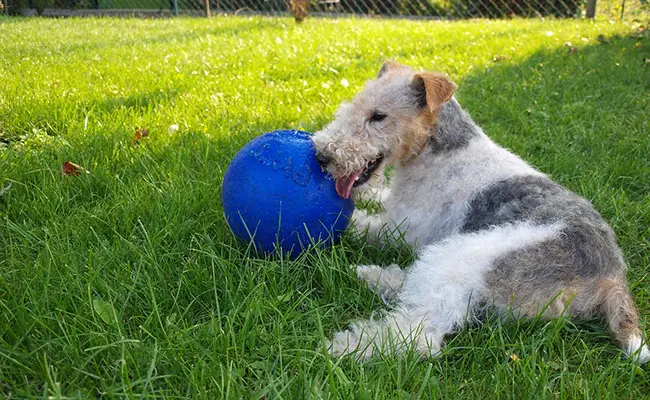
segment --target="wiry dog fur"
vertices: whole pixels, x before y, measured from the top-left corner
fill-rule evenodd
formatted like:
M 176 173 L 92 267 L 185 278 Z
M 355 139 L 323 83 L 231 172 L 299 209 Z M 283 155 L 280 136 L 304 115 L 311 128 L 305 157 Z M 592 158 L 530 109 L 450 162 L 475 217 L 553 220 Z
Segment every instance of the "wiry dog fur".
M 453 98 L 455 85 L 443 75 L 416 71 L 395 62 L 386 62 L 380 72 L 352 102 L 341 106 L 334 121 L 313 136 L 319 161 L 337 180 L 337 189 L 344 198 L 383 183 L 384 167 L 394 165 L 394 172 L 389 186 L 381 189 L 380 197 L 385 211 L 372 216 L 358 209 L 353 216 L 357 228 L 368 232 L 369 237 L 381 241 L 381 229 L 399 225 L 408 243 L 418 249 L 418 260 L 406 272 L 394 265 L 384 269 L 374 265 L 355 267 L 357 275 L 385 299 L 394 299 L 395 306 L 383 319 L 353 323 L 349 329 L 335 334 L 328 346 L 332 355 L 341 356 L 354 352 L 359 359 L 369 357 L 379 351 L 402 352 L 410 346 L 426 356 L 439 352 L 444 337 L 462 327 L 468 317 L 490 305 L 498 311 L 513 312 L 523 317 L 569 315 L 577 318 L 603 316 L 617 341 L 627 354 L 643 362 L 650 360 L 650 352 L 643 342 L 638 316 L 626 283 L 626 265 L 612 230 L 587 201 L 552 181 L 545 175 L 490 140 Z

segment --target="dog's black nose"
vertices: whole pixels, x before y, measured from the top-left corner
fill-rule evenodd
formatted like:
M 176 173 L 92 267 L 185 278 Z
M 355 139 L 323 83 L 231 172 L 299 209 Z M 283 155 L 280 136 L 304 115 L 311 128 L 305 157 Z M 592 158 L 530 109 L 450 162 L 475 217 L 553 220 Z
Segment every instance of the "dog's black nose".
M 321 167 L 325 167 L 328 165 L 331 160 L 330 158 L 325 155 L 321 153 L 317 153 L 316 155 L 316 159 L 319 164 Z

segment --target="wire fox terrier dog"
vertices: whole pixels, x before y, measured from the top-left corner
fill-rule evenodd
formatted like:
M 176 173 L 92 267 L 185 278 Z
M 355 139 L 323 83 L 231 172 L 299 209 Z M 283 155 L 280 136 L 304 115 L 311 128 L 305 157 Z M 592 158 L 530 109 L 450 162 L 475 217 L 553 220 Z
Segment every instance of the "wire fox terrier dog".
M 339 107 L 334 121 L 313 136 L 319 162 L 335 179 L 337 193 L 345 198 L 362 193 L 369 187 L 381 187 L 380 200 L 385 210 L 377 215 L 357 209 L 353 216 L 355 228 L 367 232 L 369 239 L 382 240 L 382 228 L 403 227 L 405 240 L 418 251 L 418 258 L 407 271 L 393 265 L 387 268 L 371 265 L 354 266 L 357 275 L 383 298 L 394 302 L 394 307 L 382 318 L 353 323 L 348 330 L 336 333 L 327 346 L 333 356 L 342 356 L 353 353 L 361 360 L 384 351 L 399 353 L 411 348 L 426 357 L 440 352 L 444 336 L 457 331 L 471 318 L 480 315 L 486 308 L 523 317 L 543 316 L 549 318 L 566 315 L 578 318 L 602 316 L 619 344 L 630 357 L 644 363 L 650 359 L 650 352 L 644 344 L 638 316 L 626 281 L 626 265 L 612 230 L 588 201 L 569 191 L 488 138 L 452 96 L 456 87 L 447 77 L 436 73 L 418 72 L 390 60 L 382 66 L 378 76 L 348 104 Z M 389 184 L 384 183 L 384 168 L 390 165 L 394 167 Z

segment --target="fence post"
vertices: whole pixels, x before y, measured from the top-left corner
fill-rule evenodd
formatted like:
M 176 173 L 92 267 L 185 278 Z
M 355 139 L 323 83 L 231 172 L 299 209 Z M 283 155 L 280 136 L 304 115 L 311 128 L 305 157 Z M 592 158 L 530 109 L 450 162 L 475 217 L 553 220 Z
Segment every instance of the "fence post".
M 623 0 L 621 6 L 621 11 L 620 20 L 623 20 L 625 8 L 625 0 Z
M 596 5 L 596 0 L 587 0 L 586 11 L 586 17 L 589 18 L 593 18 L 595 17 Z
M 173 8 L 174 16 L 178 16 L 178 0 L 173 0 Z
M 209 18 L 211 17 L 210 2 L 210 0 L 205 0 L 205 9 L 206 17 Z

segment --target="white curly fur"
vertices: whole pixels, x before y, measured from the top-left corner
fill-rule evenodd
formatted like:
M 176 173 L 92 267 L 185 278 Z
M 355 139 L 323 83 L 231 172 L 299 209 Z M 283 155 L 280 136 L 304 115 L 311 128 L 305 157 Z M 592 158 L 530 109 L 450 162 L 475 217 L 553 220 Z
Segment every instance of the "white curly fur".
M 359 266 L 356 271 L 360 277 L 368 282 L 371 288 L 384 295 L 394 292 L 396 286 L 401 287 L 397 308 L 381 319 L 353 323 L 348 330 L 337 333 L 328 347 L 333 355 L 339 356 L 356 351 L 357 358 L 369 358 L 376 350 L 392 352 L 404 350 L 410 346 L 423 355 L 435 355 L 440 349 L 444 336 L 463 326 L 470 310 L 486 300 L 485 275 L 496 258 L 515 249 L 531 246 L 558 235 L 563 225 L 559 224 L 539 227 L 527 223 L 497 228 L 477 234 L 454 235 L 439 243 L 425 246 L 401 283 L 394 269 L 385 272 L 390 276 L 380 280 L 381 273 L 368 274 L 368 269 L 378 269 L 378 266 Z

